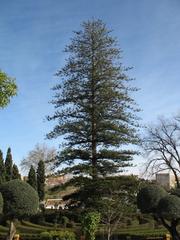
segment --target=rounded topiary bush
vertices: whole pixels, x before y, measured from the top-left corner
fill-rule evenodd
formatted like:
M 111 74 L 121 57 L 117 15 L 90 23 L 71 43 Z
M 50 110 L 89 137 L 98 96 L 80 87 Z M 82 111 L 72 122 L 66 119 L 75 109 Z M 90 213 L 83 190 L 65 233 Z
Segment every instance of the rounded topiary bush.
M 142 188 L 139 192 L 137 196 L 137 203 L 138 207 L 141 211 L 143 213 L 151 213 L 156 211 L 159 203 L 160 199 L 167 195 L 167 193 L 162 187 L 155 185 L 149 185 L 147 186 Z
M 169 195 L 164 197 L 159 201 L 158 208 L 158 214 L 164 218 L 168 220 L 177 219 L 179 219 L 180 217 L 180 198 L 174 195 Z
M 0 191 L 2 195 L 4 201 L 3 212 L 9 219 L 17 218 L 21 218 L 25 216 L 30 216 L 36 213 L 38 209 L 39 205 L 39 201 L 37 192 L 27 183 L 23 181 L 16 179 L 17 180 L 12 180 L 5 183 L 0 186 Z

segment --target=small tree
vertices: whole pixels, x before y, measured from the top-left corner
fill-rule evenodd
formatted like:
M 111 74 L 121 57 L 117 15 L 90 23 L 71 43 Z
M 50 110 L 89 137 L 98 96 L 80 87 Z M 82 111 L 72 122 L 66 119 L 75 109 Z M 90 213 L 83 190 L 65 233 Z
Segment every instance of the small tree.
M 28 178 L 27 183 L 31 185 L 36 191 L 37 189 L 37 179 L 35 170 L 31 164 L 31 167 L 28 174 Z
M 15 83 L 15 79 L 14 79 L 10 77 L 4 72 L 0 70 L 0 108 L 2 108 L 6 107 L 9 103 L 11 98 L 17 94 L 17 87 Z
M 82 224 L 82 228 L 83 232 L 87 238 L 87 240 L 95 240 L 95 234 L 97 230 L 98 225 L 100 221 L 100 213 L 94 212 L 88 212 L 90 213 L 86 213 L 83 217 L 81 222 Z
M 173 239 L 174 240 L 180 240 L 180 235 L 177 230 L 177 226 L 180 220 L 180 199 L 178 196 L 174 195 L 169 195 L 165 190 L 160 187 L 156 186 L 149 186 L 142 188 L 138 194 L 137 198 L 137 202 L 138 206 L 142 213 L 149 213 L 153 215 L 155 219 L 156 220 L 161 221 L 164 226 L 170 233 Z
M 44 200 L 45 192 L 45 168 L 44 161 L 40 160 L 42 161 L 39 161 L 37 171 L 37 189 L 39 197 L 39 200 L 42 201 Z
M 3 197 L 4 202 L 3 213 L 5 214 L 6 218 L 10 220 L 10 224 L 9 233 L 7 237 L 7 240 L 12 240 L 16 230 L 14 223 L 14 219 L 21 219 L 25 217 L 30 216 L 36 213 L 38 209 L 39 204 L 37 192 L 28 184 L 20 180 L 16 179 L 17 180 L 12 180 L 1 185 L 0 187 L 0 191 Z
M 119 224 L 123 217 L 127 216 L 129 214 L 135 213 L 137 209 L 136 206 L 135 201 L 135 197 L 137 193 L 139 188 L 140 182 L 137 177 L 133 176 L 117 176 L 115 177 L 108 177 L 104 179 L 99 180 L 98 186 L 99 198 L 99 203 L 97 207 L 98 210 L 101 214 L 101 222 L 105 224 L 104 225 L 107 235 L 107 239 L 110 240 L 113 233 L 117 228 Z
M 2 151 L 0 149 L 0 184 L 2 184 L 5 180 L 5 168 L 4 164 L 3 155 Z
M 12 173 L 12 179 L 21 179 L 21 173 L 20 175 L 19 170 L 16 164 L 13 164 Z
M 6 181 L 8 181 L 12 179 L 12 175 L 13 161 L 12 159 L 11 148 L 8 148 L 6 157 L 5 162 L 5 173 Z

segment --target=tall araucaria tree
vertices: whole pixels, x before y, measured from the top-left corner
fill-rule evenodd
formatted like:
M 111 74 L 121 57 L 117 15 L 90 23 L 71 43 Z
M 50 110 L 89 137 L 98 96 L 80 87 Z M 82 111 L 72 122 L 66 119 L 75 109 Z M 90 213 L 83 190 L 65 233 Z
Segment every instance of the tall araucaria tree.
M 28 175 L 28 178 L 27 183 L 31 185 L 36 191 L 37 189 L 37 179 L 35 170 L 33 166 L 31 165 Z
M 51 139 L 63 136 L 65 141 L 62 145 L 62 148 L 58 155 L 56 164 L 64 167 L 63 172 L 80 173 L 86 173 L 94 179 L 101 175 L 116 173 L 122 171 L 123 167 L 130 166 L 133 156 L 136 152 L 127 148 L 127 144 L 137 144 L 139 140 L 137 135 L 138 119 L 136 115 L 138 109 L 135 102 L 131 97 L 132 91 L 138 90 L 129 85 L 130 78 L 126 75 L 129 68 L 125 68 L 120 61 L 122 56 L 116 38 L 113 38 L 106 26 L 101 20 L 93 20 L 82 23 L 82 30 L 76 32 L 70 44 L 64 49 L 68 56 L 65 66 L 57 72 L 57 76 L 60 77 L 60 82 L 53 88 L 55 95 L 52 101 L 56 110 L 54 115 L 48 117 L 48 120 L 55 120 L 57 123 L 54 128 L 47 136 L 50 140 Z
M 40 160 L 42 161 L 39 161 L 37 171 L 37 191 L 39 196 L 39 200 L 42 201 L 44 200 L 45 192 L 45 166 L 44 161 Z
M 6 157 L 5 162 L 5 175 L 6 181 L 8 181 L 12 179 L 12 175 L 13 163 L 11 151 L 11 148 L 8 148 Z

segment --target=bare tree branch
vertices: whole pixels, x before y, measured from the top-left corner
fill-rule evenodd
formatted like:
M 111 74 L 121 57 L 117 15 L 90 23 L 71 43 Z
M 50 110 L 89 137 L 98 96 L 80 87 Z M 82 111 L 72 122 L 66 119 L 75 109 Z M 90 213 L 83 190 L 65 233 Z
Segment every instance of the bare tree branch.
M 143 140 L 142 146 L 145 152 L 147 157 L 147 161 L 145 167 L 145 173 L 149 173 L 152 175 L 159 172 L 167 170 L 171 170 L 175 177 L 176 183 L 180 187 L 179 177 L 180 171 L 180 152 L 179 154 L 180 148 L 180 117 L 169 119 L 159 119 L 157 125 L 148 127 L 146 135 Z
M 29 152 L 26 157 L 22 160 L 20 165 L 21 165 L 22 170 L 27 171 L 30 169 L 31 165 L 35 168 L 33 169 L 37 169 L 38 164 L 40 160 L 44 161 L 45 165 L 45 167 L 46 175 L 50 174 L 54 165 L 54 161 L 55 163 L 57 153 L 55 148 L 51 147 L 49 147 L 45 144 L 36 144 L 33 150 L 29 151 Z

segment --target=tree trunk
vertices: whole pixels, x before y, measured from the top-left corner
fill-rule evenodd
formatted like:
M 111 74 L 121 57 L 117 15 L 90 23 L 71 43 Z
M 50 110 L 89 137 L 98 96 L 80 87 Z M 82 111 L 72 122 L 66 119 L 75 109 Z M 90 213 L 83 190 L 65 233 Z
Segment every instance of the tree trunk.
M 91 116 L 92 132 L 91 131 L 92 139 L 92 176 L 93 180 L 96 180 L 97 176 L 97 147 L 96 130 L 97 132 L 96 126 L 96 122 L 95 111 L 96 107 L 95 100 L 95 87 L 94 70 L 94 39 L 92 39 L 92 57 L 91 62 L 92 66 L 91 79 L 91 94 L 92 92 L 91 101 L 92 109 Z
M 10 221 L 10 224 L 8 236 L 7 235 L 6 240 L 12 240 L 16 232 L 16 228 L 13 221 Z
M 180 188 L 180 184 L 179 179 L 175 170 L 173 167 L 170 167 L 170 168 L 172 171 L 174 175 L 177 187 L 178 188 Z
M 176 228 L 178 224 L 178 220 L 173 220 L 171 221 L 171 225 L 168 224 L 163 217 L 160 217 L 160 219 L 162 222 L 162 223 L 167 230 L 168 230 L 171 235 L 173 240 L 180 240 L 180 237 L 178 232 Z
M 176 226 L 171 226 L 171 228 L 170 232 L 173 240 L 180 240 L 180 238 L 179 234 L 176 229 Z
M 109 225 L 107 235 L 107 240 L 110 240 L 111 238 L 111 227 Z

